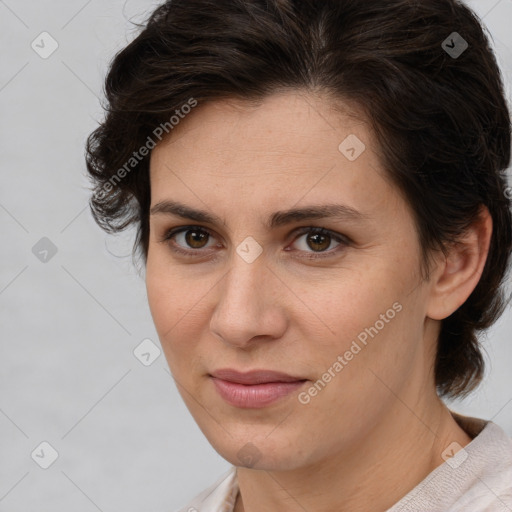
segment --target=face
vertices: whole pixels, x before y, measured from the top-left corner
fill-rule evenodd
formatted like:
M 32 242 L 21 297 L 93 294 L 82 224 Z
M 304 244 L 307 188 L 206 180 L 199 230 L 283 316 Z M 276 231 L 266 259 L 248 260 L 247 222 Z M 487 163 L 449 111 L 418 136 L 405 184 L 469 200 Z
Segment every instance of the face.
M 306 467 L 357 445 L 392 411 L 400 390 L 419 389 L 428 379 L 424 326 L 428 288 L 420 279 L 420 251 L 412 213 L 396 187 L 392 185 L 376 155 L 370 129 L 362 118 L 334 110 L 328 98 L 298 92 L 270 95 L 257 107 L 233 100 L 221 100 L 197 106 L 152 153 L 150 167 L 151 195 L 150 235 L 146 274 L 149 304 L 168 364 L 187 407 L 214 448 L 233 465 L 273 470 Z

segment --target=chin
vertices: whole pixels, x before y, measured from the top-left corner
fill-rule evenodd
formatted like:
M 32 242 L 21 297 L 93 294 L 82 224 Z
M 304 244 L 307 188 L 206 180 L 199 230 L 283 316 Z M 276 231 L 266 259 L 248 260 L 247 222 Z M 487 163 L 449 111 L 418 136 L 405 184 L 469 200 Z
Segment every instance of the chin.
M 297 440 L 285 429 L 278 433 L 272 431 L 275 427 L 262 426 L 256 427 L 245 426 L 238 432 L 229 429 L 229 434 L 225 431 L 219 434 L 219 428 L 215 429 L 215 436 L 210 432 L 203 431 L 210 444 L 220 456 L 235 466 L 260 470 L 279 471 L 296 469 L 305 463 L 304 444 Z M 299 445 L 303 448 L 298 449 Z

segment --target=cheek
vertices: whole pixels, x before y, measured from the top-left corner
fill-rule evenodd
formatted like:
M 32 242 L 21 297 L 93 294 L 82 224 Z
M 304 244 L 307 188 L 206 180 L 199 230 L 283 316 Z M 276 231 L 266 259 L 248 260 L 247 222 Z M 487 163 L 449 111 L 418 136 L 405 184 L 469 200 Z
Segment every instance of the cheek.
M 186 314 L 191 297 L 191 288 L 190 283 L 185 282 L 183 278 L 177 270 L 175 265 L 169 264 L 162 250 L 158 247 L 152 248 L 150 244 L 146 266 L 146 286 L 149 306 L 157 330 L 163 342 L 167 334 L 171 333 L 173 328 Z
M 149 305 L 154 324 L 159 336 L 163 349 L 167 352 L 172 345 L 168 342 L 173 338 L 181 320 L 186 314 L 187 299 L 186 290 L 181 287 L 179 282 L 170 273 L 170 269 L 161 264 L 155 257 L 148 256 L 146 268 L 146 286 Z
M 155 327 L 172 373 L 178 375 L 184 366 L 194 365 L 194 355 L 207 319 L 207 314 L 202 306 L 206 306 L 205 285 L 194 287 L 194 280 L 189 276 L 184 276 L 167 264 L 148 255 L 146 270 L 146 286 L 149 306 Z
M 308 314 L 318 327 L 315 344 L 317 348 L 324 347 L 328 349 L 334 344 L 336 350 L 348 350 L 352 340 L 359 338 L 362 342 L 369 336 L 368 331 L 374 332 L 376 327 L 379 333 L 389 331 L 389 325 L 395 322 L 395 318 L 399 315 L 397 311 L 404 300 L 405 283 L 393 278 L 389 270 L 382 265 L 374 264 L 369 268 L 361 270 L 356 268 L 341 272 L 336 280 L 320 283 L 315 287 L 305 288 L 302 295 L 304 303 L 311 309 Z
M 354 400 L 350 407 L 359 407 L 357 396 L 371 402 L 380 394 L 376 390 L 385 391 L 374 375 L 385 375 L 392 387 L 399 384 L 400 379 L 408 372 L 422 337 L 422 300 L 421 289 L 418 285 L 415 263 L 412 258 L 409 262 L 391 258 L 379 258 L 362 270 L 354 268 L 349 269 L 341 275 L 339 282 L 332 281 L 316 288 L 310 288 L 304 298 L 318 314 L 322 322 L 317 321 L 309 326 L 309 332 L 302 334 L 311 341 L 305 356 L 317 373 L 317 378 L 335 383 L 330 388 L 333 393 L 329 398 L 338 403 Z
M 174 308 L 172 289 L 167 274 L 154 256 L 149 250 L 146 267 L 146 286 L 148 301 L 154 324 L 160 336 L 172 325 L 169 317 L 173 314 Z
M 363 436 L 374 423 L 395 400 L 394 393 L 403 388 L 416 358 L 419 337 L 406 335 L 409 328 L 408 306 L 400 301 L 388 305 L 384 300 L 384 307 L 361 311 L 357 317 L 349 315 L 339 318 L 338 338 L 332 340 L 330 345 L 311 347 L 311 352 L 305 355 L 316 373 L 316 379 L 300 398 L 305 413 L 310 419 L 313 430 L 325 428 L 324 423 L 327 415 L 333 421 L 329 428 L 342 437 L 346 434 L 348 443 L 351 437 Z M 384 315 L 384 320 L 380 319 L 380 314 Z

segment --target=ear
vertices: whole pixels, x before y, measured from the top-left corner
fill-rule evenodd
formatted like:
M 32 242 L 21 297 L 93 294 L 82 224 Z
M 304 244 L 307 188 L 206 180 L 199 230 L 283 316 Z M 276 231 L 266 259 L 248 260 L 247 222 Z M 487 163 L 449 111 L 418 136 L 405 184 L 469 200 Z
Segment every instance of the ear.
M 492 218 L 487 208 L 482 205 L 478 217 L 463 235 L 455 243 L 451 245 L 446 256 L 440 251 L 435 268 L 431 273 L 431 279 L 430 294 L 427 306 L 427 316 L 435 320 L 441 320 L 451 315 L 465 302 L 477 285 L 483 271 L 489 250 L 492 231 Z

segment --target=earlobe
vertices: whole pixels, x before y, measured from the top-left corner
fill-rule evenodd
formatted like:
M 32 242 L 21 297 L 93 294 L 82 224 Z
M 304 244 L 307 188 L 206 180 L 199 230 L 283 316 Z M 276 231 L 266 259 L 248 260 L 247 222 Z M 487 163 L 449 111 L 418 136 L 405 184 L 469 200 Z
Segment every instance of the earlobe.
M 487 207 L 481 206 L 479 216 L 461 237 L 451 244 L 446 254 L 440 253 L 437 263 L 431 274 L 431 285 L 427 313 L 428 317 L 435 320 L 441 320 L 451 315 L 466 301 L 477 285 L 482 274 L 488 254 L 492 232 L 492 219 Z

